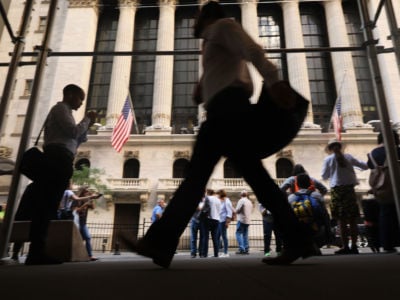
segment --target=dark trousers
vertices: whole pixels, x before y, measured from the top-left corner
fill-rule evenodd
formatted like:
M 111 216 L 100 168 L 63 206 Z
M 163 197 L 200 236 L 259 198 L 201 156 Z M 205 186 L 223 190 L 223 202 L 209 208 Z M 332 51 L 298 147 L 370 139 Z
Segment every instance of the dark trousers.
M 264 253 L 270 252 L 271 250 L 271 242 L 272 232 L 274 232 L 275 240 L 275 248 L 276 252 L 281 252 L 282 250 L 282 242 L 280 234 L 276 231 L 274 227 L 274 223 L 269 221 L 263 220 L 263 234 L 264 240 L 263 238 L 264 244 Z
M 381 246 L 382 246 L 384 250 L 389 250 L 389 251 L 394 249 L 394 247 L 400 246 L 400 232 L 395 203 L 392 204 L 380 204 L 380 211 L 379 209 L 380 214 L 379 225 Z
M 276 228 L 281 232 L 284 243 L 290 247 L 300 247 L 307 237 L 290 207 L 286 196 L 279 188 L 264 167 L 261 160 L 252 153 L 253 144 L 249 136 L 251 128 L 246 125 L 250 120 L 245 118 L 251 113 L 250 103 L 245 93 L 239 89 L 231 88 L 220 92 L 210 103 L 207 108 L 207 120 L 203 122 L 199 131 L 188 168 L 187 176 L 178 188 L 166 208 L 160 221 L 151 225 L 143 239 L 152 246 L 170 254 L 174 253 L 181 235 L 187 226 L 205 192 L 205 188 L 215 166 L 222 157 L 228 157 L 254 192 L 259 202 L 273 214 Z M 268 139 L 268 131 L 264 136 L 259 138 Z
M 49 146 L 44 149 L 45 158 L 40 178 L 32 184 L 33 203 L 32 212 L 32 221 L 30 229 L 30 242 L 29 255 L 41 255 L 45 254 L 45 249 L 48 231 L 49 221 L 57 218 L 57 211 L 64 192 L 69 185 L 69 181 L 73 172 L 72 162 L 73 164 L 73 155 L 67 150 L 61 147 L 55 146 Z

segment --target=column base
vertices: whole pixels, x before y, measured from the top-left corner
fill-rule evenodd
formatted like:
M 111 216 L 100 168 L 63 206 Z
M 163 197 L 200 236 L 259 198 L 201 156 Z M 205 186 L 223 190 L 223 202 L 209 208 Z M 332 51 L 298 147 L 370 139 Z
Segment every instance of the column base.
M 158 125 L 151 125 L 153 126 L 146 127 L 144 131 L 145 134 L 148 135 L 167 135 L 171 134 L 172 130 L 172 127 L 162 127 Z

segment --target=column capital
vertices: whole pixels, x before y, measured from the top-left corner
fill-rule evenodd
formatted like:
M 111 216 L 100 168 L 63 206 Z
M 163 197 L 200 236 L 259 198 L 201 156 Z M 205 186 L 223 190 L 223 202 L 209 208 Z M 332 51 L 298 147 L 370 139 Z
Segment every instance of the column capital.
M 98 0 L 69 0 L 69 8 L 88 8 L 92 7 L 93 8 L 97 8 L 98 6 Z
M 160 6 L 164 5 L 168 5 L 175 6 L 177 4 L 177 0 L 159 0 L 159 4 Z
M 118 0 L 118 5 L 120 8 L 129 7 L 127 8 L 133 7 L 137 7 L 138 3 L 139 5 L 139 0 Z

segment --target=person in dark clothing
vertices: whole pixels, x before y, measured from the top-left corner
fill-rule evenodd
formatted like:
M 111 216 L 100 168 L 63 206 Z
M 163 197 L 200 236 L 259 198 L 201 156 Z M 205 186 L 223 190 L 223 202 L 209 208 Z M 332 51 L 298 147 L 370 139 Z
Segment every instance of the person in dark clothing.
M 389 198 L 377 198 L 379 205 L 379 231 L 381 248 L 382 246 L 385 253 L 389 253 L 396 252 L 395 247 L 400 246 L 400 231 L 394 196 Z M 372 150 L 370 154 L 375 161 L 377 165 L 382 166 L 384 165 L 386 158 L 386 152 L 382 133 L 379 133 L 377 139 L 378 146 Z M 394 130 L 392 131 L 397 153 L 397 158 L 400 159 L 400 149 L 399 145 L 400 141 L 398 133 Z M 370 156 L 368 156 L 368 167 L 371 169 L 375 168 L 374 164 Z
M 41 172 L 39 178 L 33 182 L 32 189 L 33 199 L 32 220 L 30 230 L 30 245 L 28 255 L 24 265 L 58 264 L 62 262 L 48 255 L 45 250 L 48 231 L 49 221 L 57 218 L 57 211 L 64 192 L 68 188 L 73 172 L 73 162 L 76 151 L 79 145 L 87 140 L 86 134 L 89 127 L 94 123 L 96 116 L 96 112 L 89 112 L 77 125 L 71 111 L 76 110 L 81 106 L 85 96 L 85 92 L 79 87 L 73 84 L 69 84 L 63 88 L 63 99 L 52 107 L 46 119 L 44 129 L 44 142 L 43 146 L 44 160 Z
M 301 257 L 305 258 L 314 254 L 315 250 L 312 239 L 300 225 L 290 207 L 286 196 L 279 188 L 264 167 L 261 159 L 257 156 L 253 147 L 246 142 L 238 143 L 243 137 L 248 137 L 245 115 L 250 121 L 254 113 L 249 99 L 253 92 L 253 85 L 246 62 L 251 62 L 263 77 L 265 85 L 274 100 L 282 107 L 294 107 L 295 96 L 282 90 L 279 80 L 278 68 L 265 57 L 265 52 L 259 44 L 254 41 L 236 21 L 226 17 L 221 5 L 214 1 L 210 1 L 202 6 L 194 27 L 194 37 L 203 39 L 202 51 L 203 73 L 193 97 L 197 103 L 204 102 L 204 106 L 207 111 L 207 118 L 201 125 L 188 167 L 187 175 L 176 191 L 159 222 L 153 223 L 142 239 L 135 241 L 125 238 L 133 251 L 152 259 L 155 264 L 165 268 L 169 267 L 182 234 L 194 213 L 216 164 L 223 156 L 229 158 L 254 192 L 259 202 L 273 214 L 276 227 L 283 234 L 284 248 L 281 256 L 274 258 L 264 257 L 263 262 L 267 264 L 287 265 Z M 288 97 L 277 97 L 282 91 Z M 220 143 L 223 135 L 224 142 Z

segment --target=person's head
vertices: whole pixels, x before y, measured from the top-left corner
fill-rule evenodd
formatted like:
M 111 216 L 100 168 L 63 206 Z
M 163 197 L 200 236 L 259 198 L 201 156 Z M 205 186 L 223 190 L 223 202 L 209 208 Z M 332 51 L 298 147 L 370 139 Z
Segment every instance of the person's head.
M 157 204 L 161 207 L 165 207 L 166 205 L 165 200 L 162 198 L 158 198 L 157 200 Z
M 240 193 L 240 196 L 243 197 L 247 197 L 248 196 L 248 192 L 246 190 L 242 190 Z
M 396 130 L 392 130 L 392 132 L 394 140 L 396 146 L 399 146 L 400 142 L 399 135 Z M 381 131 L 378 135 L 377 139 L 377 143 L 380 144 L 382 144 L 384 141 L 383 135 Z
M 90 193 L 90 192 L 87 186 L 83 186 L 79 188 L 78 193 L 78 197 L 84 197 L 89 195 Z
M 214 1 L 207 1 L 201 8 L 196 18 L 196 21 L 194 27 L 194 37 L 196 38 L 200 38 L 203 31 L 206 27 L 214 22 L 219 19 L 224 18 L 225 18 L 225 14 L 222 7 L 218 2 Z
M 85 97 L 85 93 L 82 88 L 74 84 L 69 84 L 64 87 L 63 92 L 63 102 L 65 102 L 72 108 L 70 109 L 77 110 L 81 106 L 83 101 Z
M 217 195 L 222 199 L 224 199 L 227 195 L 225 190 L 223 189 L 221 189 L 217 191 Z
M 206 189 L 206 194 L 207 196 L 211 196 L 215 194 L 215 191 L 213 189 L 209 188 Z
M 304 167 L 302 167 L 304 166 L 300 164 L 296 164 L 293 168 L 292 173 L 293 176 L 295 176 L 302 173 L 307 173 Z
M 309 175 L 305 173 L 302 173 L 297 175 L 297 184 L 300 189 L 308 189 L 310 186 L 310 179 Z
M 339 141 L 335 139 L 331 139 L 326 147 L 326 152 L 331 153 L 336 153 L 341 151 L 342 149 L 342 143 Z

